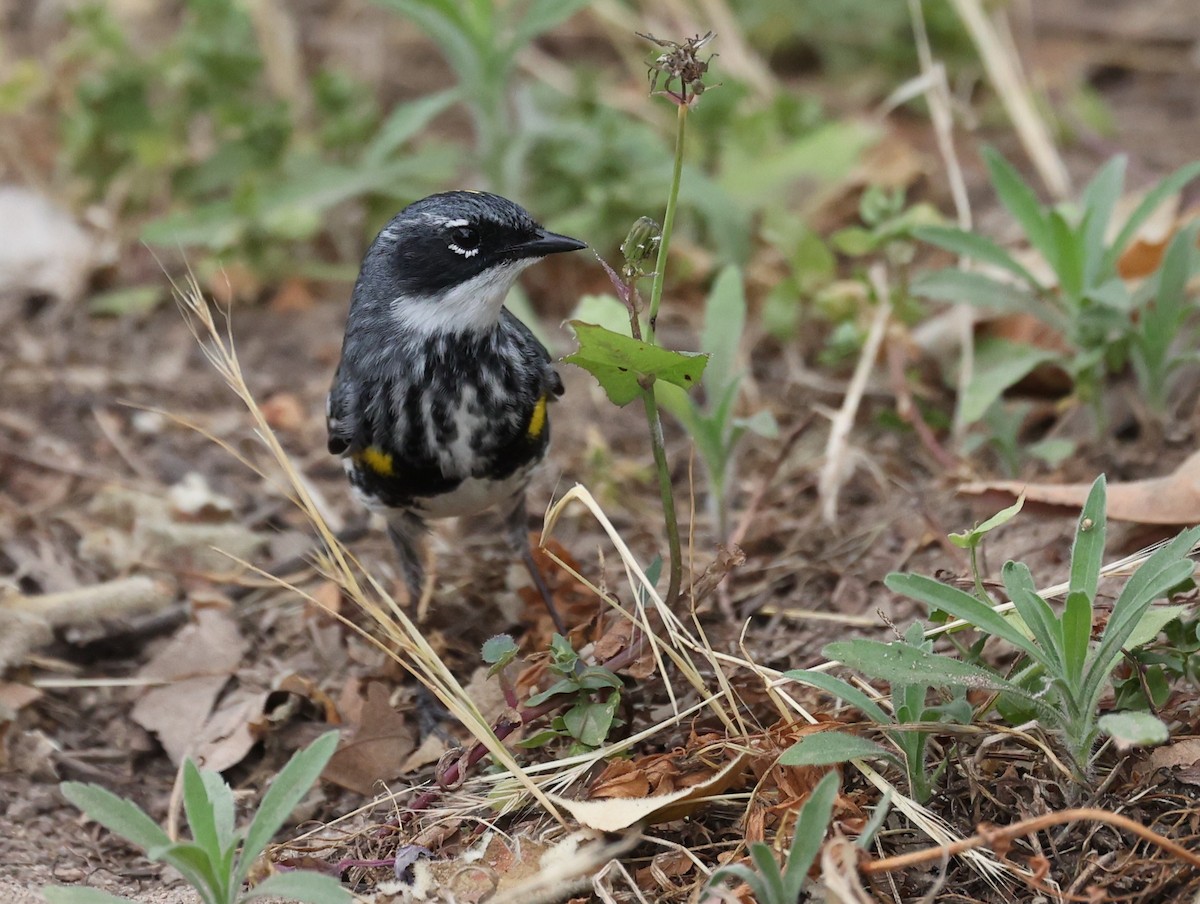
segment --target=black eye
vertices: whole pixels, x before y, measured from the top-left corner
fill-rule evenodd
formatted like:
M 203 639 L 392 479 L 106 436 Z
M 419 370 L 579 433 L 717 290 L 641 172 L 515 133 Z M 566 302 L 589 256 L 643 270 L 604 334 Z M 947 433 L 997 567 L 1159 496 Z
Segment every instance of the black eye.
M 472 256 L 478 252 L 480 244 L 480 236 L 477 230 L 467 225 L 457 225 L 449 228 L 449 247 L 451 251 L 466 257 Z

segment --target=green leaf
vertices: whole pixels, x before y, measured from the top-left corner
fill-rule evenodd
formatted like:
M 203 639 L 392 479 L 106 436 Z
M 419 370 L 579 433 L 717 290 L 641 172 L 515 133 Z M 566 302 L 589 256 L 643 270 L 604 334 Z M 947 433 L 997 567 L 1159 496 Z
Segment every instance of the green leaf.
M 223 862 L 227 846 L 220 835 L 225 831 L 232 832 L 233 805 L 232 794 L 222 780 L 216 778 L 225 791 L 223 795 L 218 791 L 220 802 L 210 799 L 209 785 L 193 761 L 189 758 L 183 765 L 183 799 L 188 824 L 195 841 L 213 863 L 218 864 Z M 221 817 L 222 827 L 218 831 L 216 810 L 219 805 L 222 811 Z
M 968 549 L 977 546 L 986 534 L 1012 520 L 1022 509 L 1025 499 L 1025 495 L 1023 491 L 1013 504 L 1003 509 L 968 531 L 947 535 L 951 542 L 960 548 Z
M 1165 606 L 1148 609 L 1139 621 L 1123 645 L 1123 649 L 1129 651 L 1153 642 L 1167 625 L 1179 617 L 1188 609 L 1184 606 Z
M 1166 742 L 1169 738 L 1168 728 L 1163 721 L 1150 713 L 1132 711 L 1103 715 L 1098 721 L 1099 728 L 1113 738 L 1119 749 L 1131 747 L 1156 746 Z
M 427 95 L 396 106 L 379 127 L 374 137 L 363 153 L 362 162 L 369 165 L 380 164 L 407 142 L 422 132 L 429 123 L 461 98 L 460 89 L 453 88 Z
M 150 860 L 163 862 L 178 871 L 193 887 L 207 904 L 225 904 L 229 899 L 229 888 L 240 886 L 240 880 L 231 881 L 229 874 L 221 870 L 222 863 L 211 859 L 203 848 L 193 842 L 176 842 L 147 849 L 146 855 Z
M 485 641 L 481 650 L 481 658 L 492 667 L 488 671 L 489 677 L 494 675 L 515 658 L 520 649 L 512 637 L 506 634 L 500 634 L 492 637 Z
M 580 321 L 569 321 L 579 343 L 579 349 L 562 360 L 581 367 L 594 375 L 614 405 L 623 406 L 639 396 L 642 388 L 639 380 L 652 377 L 685 388 L 698 385 L 708 359 L 706 355 L 668 350 Z
M 774 902 L 782 902 L 787 900 L 786 893 L 783 882 L 782 873 L 770 847 L 764 843 L 756 842 L 749 845 L 749 854 L 756 867 L 761 880 L 769 890 L 767 901 Z
M 1089 600 L 1094 599 L 1097 591 L 1103 560 L 1106 535 L 1106 478 L 1102 473 L 1093 483 L 1079 519 L 1072 548 L 1069 587 L 1070 591 L 1084 594 Z
M 705 372 L 705 387 L 711 397 L 723 395 L 731 385 L 740 380 L 735 371 L 740 342 L 743 334 L 746 316 L 746 301 L 744 293 L 742 272 L 736 265 L 729 265 L 722 269 L 714 282 L 706 300 L 703 332 L 701 336 L 701 348 L 710 356 Z
M 1049 667 L 1056 675 L 1063 672 L 1062 632 L 1060 624 L 1054 612 L 1046 602 L 1036 591 L 1032 576 L 1026 564 L 1009 561 L 1002 567 L 1002 581 L 1017 612 L 1040 646 L 1048 655 Z
M 839 778 L 836 771 L 831 771 L 823 777 L 799 811 L 797 816 L 793 839 L 783 877 L 785 887 L 782 902 L 798 902 L 807 875 L 823 842 L 839 787 Z
M 306 904 L 350 904 L 355 898 L 333 877 L 310 871 L 296 871 L 285 873 L 275 873 L 253 887 L 242 899 L 244 901 L 268 896 L 282 898 Z
M 895 754 L 875 742 L 861 736 L 839 731 L 823 731 L 804 736 L 781 754 L 778 761 L 783 766 L 815 766 L 832 765 L 856 759 L 869 759 L 886 758 L 895 760 Z
M 530 696 L 524 704 L 528 707 L 535 707 L 560 694 L 573 693 L 579 691 L 579 683 L 572 678 L 562 678 L 546 689 Z
M 966 621 L 987 633 L 1003 639 L 1039 662 L 1047 664 L 1046 655 L 1015 626 L 990 606 L 964 591 L 943 584 L 925 576 L 908 574 L 892 573 L 885 578 L 885 585 L 893 591 L 925 603 L 932 610 L 939 610 Z
M 244 881 L 254 862 L 283 825 L 287 818 L 316 782 L 337 748 L 340 733 L 329 730 L 306 748 L 295 753 L 275 778 L 265 795 L 247 832 L 236 876 L 238 883 Z
M 986 147 L 981 152 L 999 199 L 1020 224 L 1031 245 L 1040 252 L 1052 264 L 1056 257 L 1051 229 L 1048 220 L 1036 195 L 1011 164 L 994 148 Z
M 822 653 L 866 675 L 898 686 L 925 683 L 936 686 L 979 688 L 1014 692 L 1021 696 L 1028 696 L 1024 691 L 997 674 L 972 664 L 898 643 L 886 644 L 876 641 L 858 639 L 827 644 Z
M 1076 305 L 1084 293 L 1084 252 L 1082 236 L 1075 231 L 1061 212 L 1054 210 L 1050 212 L 1049 222 L 1055 255 L 1050 261 L 1054 266 L 1062 293 Z
M 1114 269 L 1120 256 L 1142 225 L 1168 197 L 1179 192 L 1189 183 L 1200 176 L 1200 160 L 1185 165 L 1159 182 L 1142 200 L 1121 229 L 1106 256 L 1103 269 L 1107 271 Z
M 991 240 L 976 233 L 952 227 L 929 225 L 915 228 L 913 234 L 915 238 L 953 253 L 1004 269 L 1025 282 L 1031 288 L 1041 288 L 1040 284 L 1030 271 L 1018 262 L 1006 251 Z
M 620 698 L 620 691 L 613 691 L 604 702 L 579 702 L 564 714 L 564 723 L 570 735 L 591 748 L 598 748 L 604 744 L 612 725 Z
M 60 785 L 60 789 L 67 800 L 84 812 L 88 818 L 144 850 L 171 844 L 170 838 L 147 814 L 134 804 L 97 785 L 74 782 L 65 782 Z
M 884 710 L 864 693 L 847 682 L 823 672 L 804 670 L 790 670 L 784 673 L 784 677 L 789 678 L 803 684 L 814 687 L 834 696 L 855 707 L 878 725 L 887 725 L 893 721 Z
M 157 285 L 140 285 L 114 289 L 90 296 L 87 303 L 89 313 L 95 316 L 119 316 L 144 314 L 154 309 L 167 298 L 164 287 Z
M 1092 179 L 1081 194 L 1081 201 L 1085 212 L 1084 227 L 1082 239 L 1085 258 L 1084 269 L 1084 284 L 1090 286 L 1096 283 L 1102 272 L 1102 267 L 1106 254 L 1104 243 L 1110 221 L 1123 189 L 1127 158 L 1123 155 L 1116 155 Z
M 1043 364 L 1056 360 L 1060 356 L 1051 350 L 1011 342 L 998 338 L 987 338 L 979 341 L 976 346 L 974 366 L 971 377 L 959 401 L 959 416 L 963 423 L 970 424 L 978 422 L 1002 394 Z
M 767 902 L 775 900 L 769 897 L 772 892 L 762 877 L 748 866 L 739 863 L 723 866 L 714 871 L 707 884 L 706 888 L 710 888 L 724 881 L 733 880 L 745 883 L 750 887 L 756 901 Z
M 553 740 L 564 736 L 564 732 L 553 729 L 544 729 L 532 735 L 517 742 L 516 746 L 523 749 L 536 749 Z
M 515 53 L 542 34 L 556 27 L 587 6 L 592 0 L 534 0 L 515 25 L 511 42 L 511 52 Z
M 1062 636 L 1062 654 L 1067 682 L 1072 691 L 1079 688 L 1088 653 L 1091 647 L 1091 632 L 1093 612 L 1092 599 L 1084 593 L 1077 591 L 1069 591 L 1067 597 L 1061 624 Z
M 1046 308 L 1027 290 L 1018 286 L 1001 282 L 980 273 L 948 269 L 922 274 L 912 281 L 910 289 L 914 295 L 952 303 L 961 303 L 1009 314 L 1031 314 L 1057 328 L 1059 321 L 1048 319 L 1054 316 L 1046 313 Z
M 1121 650 L 1134 632 L 1151 603 L 1192 577 L 1194 565 L 1187 555 L 1200 537 L 1200 527 L 1184 531 L 1150 557 L 1129 580 L 1117 598 L 1103 634 L 1089 674 L 1085 680 L 1091 696 L 1097 699 Z
M 60 886 L 44 886 L 40 891 L 49 904 L 131 904 L 130 899 L 116 896 L 100 890 L 83 886 L 68 887 Z

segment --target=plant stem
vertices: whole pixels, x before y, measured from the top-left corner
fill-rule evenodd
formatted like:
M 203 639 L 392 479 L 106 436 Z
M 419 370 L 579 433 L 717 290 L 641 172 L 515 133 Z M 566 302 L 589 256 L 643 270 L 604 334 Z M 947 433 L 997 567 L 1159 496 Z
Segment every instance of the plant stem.
M 679 103 L 677 107 L 677 129 L 672 183 L 664 218 L 652 286 L 648 322 L 648 332 L 647 341 L 654 343 L 657 317 L 662 298 L 670 241 L 673 229 L 681 180 L 687 115 L 689 108 L 686 103 Z
M 673 609 L 679 595 L 682 578 L 681 543 L 661 420 L 652 381 L 641 389 L 658 479 L 669 548 L 669 584 L 664 602 L 668 609 Z M 655 345 L 656 321 L 662 298 L 670 240 L 673 229 L 681 180 L 688 105 L 680 102 L 677 106 L 677 129 L 672 183 L 665 212 L 652 287 L 645 341 Z M 636 311 L 631 317 L 636 332 Z
M 658 479 L 669 548 L 669 579 L 667 592 L 664 601 L 667 609 L 673 609 L 679 595 L 682 576 L 682 558 L 680 533 L 674 503 L 670 473 L 666 455 L 661 419 L 652 383 L 651 385 L 642 389 L 643 402 L 650 431 L 652 448 Z

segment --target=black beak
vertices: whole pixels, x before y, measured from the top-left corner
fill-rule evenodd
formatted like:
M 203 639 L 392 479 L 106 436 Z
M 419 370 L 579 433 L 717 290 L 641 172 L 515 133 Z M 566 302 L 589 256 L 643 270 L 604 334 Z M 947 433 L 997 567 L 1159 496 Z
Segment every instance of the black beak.
M 546 256 L 552 254 L 580 250 L 588 247 L 587 243 L 571 237 L 547 231 L 539 227 L 537 233 L 531 238 L 509 249 L 509 253 L 515 258 L 533 258 Z

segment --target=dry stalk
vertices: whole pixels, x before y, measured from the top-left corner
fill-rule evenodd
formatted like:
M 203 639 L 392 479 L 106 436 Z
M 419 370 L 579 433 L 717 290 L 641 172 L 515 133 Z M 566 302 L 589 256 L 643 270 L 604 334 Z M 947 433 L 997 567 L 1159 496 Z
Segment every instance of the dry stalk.
M 823 466 L 818 479 L 818 494 L 821 500 L 822 517 L 830 526 L 836 522 L 838 494 L 849 470 L 846 461 L 848 450 L 848 437 L 856 416 L 871 372 L 873 368 L 889 322 L 892 306 L 883 264 L 875 264 L 870 268 L 869 275 L 877 296 L 877 306 L 874 318 L 841 407 L 832 420 Z

